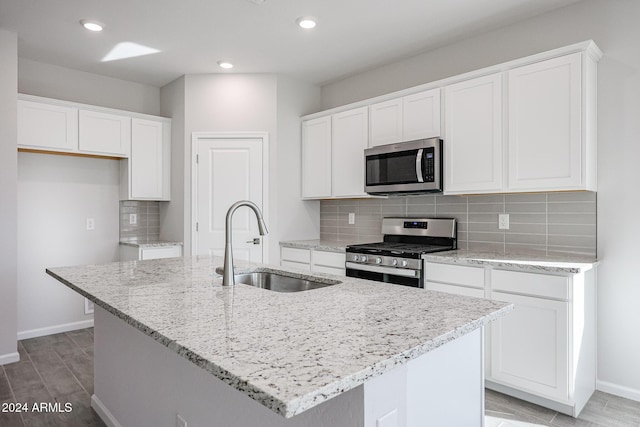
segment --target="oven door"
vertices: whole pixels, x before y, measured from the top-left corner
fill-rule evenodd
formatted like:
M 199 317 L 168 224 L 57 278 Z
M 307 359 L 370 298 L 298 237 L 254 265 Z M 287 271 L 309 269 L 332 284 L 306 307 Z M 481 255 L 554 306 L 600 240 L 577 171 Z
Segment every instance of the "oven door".
M 353 263 L 354 262 L 346 262 L 346 276 L 351 277 L 376 281 L 420 288 L 424 287 L 420 270 L 405 269 Z
M 437 138 L 380 146 L 365 150 L 365 192 L 372 194 L 407 193 L 416 192 L 434 192 L 441 191 L 442 173 L 442 159 L 441 140 Z

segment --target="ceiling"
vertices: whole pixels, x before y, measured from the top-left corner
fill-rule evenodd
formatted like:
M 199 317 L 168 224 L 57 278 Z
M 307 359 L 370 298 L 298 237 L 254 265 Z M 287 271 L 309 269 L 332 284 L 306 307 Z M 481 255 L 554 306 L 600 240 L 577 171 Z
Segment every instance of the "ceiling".
M 0 0 L 0 27 L 17 32 L 19 57 L 161 87 L 183 74 L 228 72 L 239 73 L 279 73 L 320 85 L 382 65 L 405 58 L 496 28 L 574 3 L 581 0 L 266 0 L 261 5 L 259 0 Z M 106 62 L 101 61 L 116 45 L 123 42 L 131 42 L 157 49 L 158 53 Z M 105 24 L 103 33 L 90 33 L 78 23 L 83 18 L 95 19 Z M 295 24 L 296 17 L 312 15 L 318 18 L 318 26 L 312 30 L 303 30 Z M 223 58 L 236 64 L 232 71 L 222 71 L 216 63 Z

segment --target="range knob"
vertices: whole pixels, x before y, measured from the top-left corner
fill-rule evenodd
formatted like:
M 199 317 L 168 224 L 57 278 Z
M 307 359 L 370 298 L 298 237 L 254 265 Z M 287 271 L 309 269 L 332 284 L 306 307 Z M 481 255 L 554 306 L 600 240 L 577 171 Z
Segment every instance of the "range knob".
M 382 263 L 382 259 L 381 257 L 377 257 L 375 261 L 377 263 L 375 264 L 380 264 Z
M 397 266 L 398 262 L 397 259 L 393 259 L 391 262 L 391 263 L 393 266 Z
M 353 255 L 353 261 L 358 262 L 360 259 L 359 255 Z
M 362 255 L 361 257 L 361 261 L 364 262 L 366 262 L 368 258 L 367 257 L 366 255 Z
M 401 266 L 404 267 L 406 267 L 408 265 L 408 261 L 406 260 L 402 260 L 401 262 Z

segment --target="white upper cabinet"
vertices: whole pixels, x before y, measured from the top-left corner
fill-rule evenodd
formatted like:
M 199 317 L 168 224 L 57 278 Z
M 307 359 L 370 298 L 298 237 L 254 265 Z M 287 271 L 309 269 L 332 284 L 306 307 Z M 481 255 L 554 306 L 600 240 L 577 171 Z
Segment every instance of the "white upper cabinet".
M 436 137 L 441 137 L 441 119 L 440 88 L 430 90 L 403 97 L 403 140 L 406 141 Z
M 366 196 L 364 189 L 364 150 L 368 145 L 368 106 L 354 109 L 332 115 L 332 194 L 336 197 Z
M 122 157 L 128 157 L 131 141 L 131 117 L 88 110 L 79 110 L 79 149 L 85 152 L 94 153 L 100 155 L 110 155 Z
M 448 194 L 501 191 L 503 183 L 502 123 L 502 73 L 490 75 L 465 81 L 445 87 L 444 91 L 445 105 L 445 130 L 444 147 L 445 167 L 444 191 Z
M 369 145 L 370 147 L 401 142 L 403 141 L 403 98 L 399 98 L 374 104 L 370 106 L 370 138 Z
M 170 124 L 160 121 L 132 118 L 131 151 L 129 159 L 121 161 L 122 174 L 121 185 L 121 199 L 128 200 L 169 200 L 170 180 Z
M 18 144 L 19 148 L 53 151 L 78 151 L 78 109 L 72 107 L 22 100 L 18 100 L 17 106 L 18 124 L 17 130 Z
M 593 41 L 587 41 L 419 86 L 306 117 L 304 124 L 332 117 L 331 161 L 327 162 L 326 157 L 303 158 L 303 177 L 324 173 L 332 166 L 331 181 L 321 174 L 322 190 L 306 198 L 343 197 L 367 197 L 360 186 L 364 178 L 363 148 L 435 137 L 443 138 L 444 154 L 444 194 L 476 194 L 586 190 L 597 192 L 597 63 L 603 54 Z M 368 143 L 361 142 L 368 130 Z M 324 162 L 324 172 L 316 162 Z
M 513 69 L 508 72 L 508 102 L 509 122 L 508 131 L 509 173 L 508 190 L 586 189 L 586 171 L 584 166 L 586 142 L 582 130 L 582 52 L 569 55 Z
M 302 198 L 318 198 L 331 197 L 331 116 L 328 116 L 302 122 Z
M 440 89 L 438 88 L 370 105 L 370 132 L 369 147 L 440 136 Z

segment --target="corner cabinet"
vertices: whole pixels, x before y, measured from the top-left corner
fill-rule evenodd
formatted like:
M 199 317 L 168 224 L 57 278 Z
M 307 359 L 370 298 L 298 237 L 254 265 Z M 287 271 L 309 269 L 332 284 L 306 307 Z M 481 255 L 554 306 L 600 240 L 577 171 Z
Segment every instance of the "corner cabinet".
M 485 343 L 486 387 L 575 417 L 580 413 L 595 390 L 596 372 L 596 301 L 595 268 L 577 273 L 528 272 L 507 270 L 500 268 L 457 265 L 425 261 L 425 288 L 454 294 L 488 298 L 493 300 L 511 302 L 516 308 L 509 315 L 495 321 L 487 331 Z
M 503 186 L 502 113 L 502 73 L 496 73 L 491 75 L 465 81 L 446 87 L 444 91 L 445 105 L 444 180 L 444 189 L 446 193 L 499 192 Z
M 349 110 L 332 116 L 332 195 L 336 197 L 355 197 L 366 196 L 364 189 L 365 185 L 364 178 L 364 151 L 368 146 L 368 107 L 362 107 L 353 110 Z
M 302 127 L 302 198 L 318 198 L 331 197 L 331 116 L 327 116 L 303 122 Z
M 166 121 L 132 118 L 131 153 L 129 159 L 122 160 L 120 165 L 121 171 L 121 200 L 170 200 L 170 122 Z
M 361 198 L 371 197 L 364 192 L 364 161 L 363 152 L 368 146 L 368 107 L 362 107 L 332 115 L 313 119 L 302 122 L 302 163 L 301 167 L 302 183 L 302 199 L 323 199 L 356 197 Z

